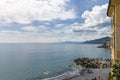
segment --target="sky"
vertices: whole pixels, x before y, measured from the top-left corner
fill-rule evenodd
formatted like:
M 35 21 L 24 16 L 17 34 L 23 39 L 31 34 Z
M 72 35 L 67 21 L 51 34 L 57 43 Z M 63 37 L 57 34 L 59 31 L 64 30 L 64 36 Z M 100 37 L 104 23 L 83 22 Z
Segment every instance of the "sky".
M 78 41 L 76 42 L 90 40 L 108 36 L 110 36 L 111 28 L 111 21 L 109 17 L 106 16 L 108 5 L 109 0 L 0 0 L 0 43 L 29 43 L 38 42 L 42 43 L 43 42 L 53 42 L 72 41 Z

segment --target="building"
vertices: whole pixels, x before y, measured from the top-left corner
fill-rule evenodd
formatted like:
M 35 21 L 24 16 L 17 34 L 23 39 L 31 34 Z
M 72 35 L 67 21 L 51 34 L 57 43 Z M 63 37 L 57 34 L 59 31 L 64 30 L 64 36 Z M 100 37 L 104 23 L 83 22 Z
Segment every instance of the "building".
M 111 40 L 106 40 L 105 43 L 106 48 L 110 48 L 111 44 Z
M 110 0 L 108 8 L 108 10 L 107 14 L 110 18 L 111 17 L 112 27 L 111 38 L 112 36 L 111 43 L 112 57 L 112 59 L 113 63 L 116 59 L 120 59 L 120 0 Z

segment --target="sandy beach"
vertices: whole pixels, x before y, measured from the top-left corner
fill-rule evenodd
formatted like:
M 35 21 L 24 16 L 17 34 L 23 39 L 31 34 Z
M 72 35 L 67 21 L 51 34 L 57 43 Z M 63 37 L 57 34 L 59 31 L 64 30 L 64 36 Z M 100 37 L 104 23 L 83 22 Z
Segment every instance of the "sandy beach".
M 106 68 L 102 69 L 90 69 L 94 72 L 92 73 L 85 73 L 84 75 L 80 76 L 70 79 L 68 80 L 90 80 L 95 77 L 98 78 L 99 76 L 103 79 L 101 80 L 107 80 L 110 70 L 110 68 Z
M 74 60 L 74 62 L 75 64 L 69 66 L 72 67 L 74 65 L 75 69 L 73 71 L 69 71 L 65 73 L 55 77 L 44 79 L 45 80 L 94 80 L 92 79 L 97 80 L 95 79 L 100 80 L 107 80 L 108 77 L 110 72 L 110 62 L 112 62 L 108 59 L 96 59 L 82 58 L 78 58 Z
M 101 69 L 84 69 L 79 72 L 77 71 L 71 72 L 67 72 L 63 74 L 56 77 L 45 79 L 43 80 L 91 80 L 91 79 L 96 77 L 97 79 L 99 76 L 103 79 L 101 80 L 107 80 L 110 70 L 110 68 L 105 68 Z M 92 71 L 92 73 L 89 73 L 85 71 L 88 70 Z M 82 75 L 81 73 L 82 71 Z M 84 71 L 83 72 L 83 70 L 84 70 Z

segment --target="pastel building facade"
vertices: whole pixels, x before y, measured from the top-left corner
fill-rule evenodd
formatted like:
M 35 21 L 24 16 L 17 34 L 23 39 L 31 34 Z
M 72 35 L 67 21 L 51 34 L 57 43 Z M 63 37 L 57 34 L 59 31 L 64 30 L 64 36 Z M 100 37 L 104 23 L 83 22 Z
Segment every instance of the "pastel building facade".
M 120 59 L 120 0 L 110 0 L 109 4 L 108 9 L 107 15 L 112 18 L 111 19 L 112 24 L 110 25 L 112 25 L 111 30 L 112 28 L 111 37 L 112 37 L 111 40 L 111 46 L 112 56 L 111 54 L 112 58 L 113 64 L 115 60 Z

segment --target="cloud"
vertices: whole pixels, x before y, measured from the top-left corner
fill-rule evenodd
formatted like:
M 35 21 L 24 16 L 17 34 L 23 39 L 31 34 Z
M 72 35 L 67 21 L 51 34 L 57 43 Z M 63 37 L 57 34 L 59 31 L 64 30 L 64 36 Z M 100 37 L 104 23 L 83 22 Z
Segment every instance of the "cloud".
M 27 31 L 31 31 L 36 32 L 40 30 L 34 26 L 25 26 L 27 27 L 22 27 L 23 30 Z
M 106 12 L 107 14 L 107 10 L 108 4 L 104 4 L 100 6 L 97 5 L 93 7 L 91 11 L 86 10 L 86 12 L 85 10 L 81 17 L 85 19 L 84 22 L 85 23 L 80 24 L 76 23 L 72 25 L 73 31 L 74 32 L 81 35 L 103 35 L 101 36 L 105 35 L 104 36 L 110 35 L 110 30 L 111 32 L 110 28 L 111 22 L 109 21 L 111 21 L 109 17 L 107 17 Z
M 109 26 L 96 30 L 98 31 L 98 34 L 103 35 L 110 35 L 111 31 L 111 27 Z
M 84 11 L 84 12 L 81 17 L 85 19 L 85 21 L 84 25 L 87 27 L 96 27 L 97 26 L 98 28 L 98 26 L 98 25 L 102 24 L 101 26 L 99 26 L 99 27 L 105 27 L 107 25 L 103 25 L 104 24 L 109 24 L 110 26 L 110 19 L 111 18 L 107 17 L 106 13 L 107 13 L 108 4 L 103 4 L 105 5 L 99 6 L 98 5 L 93 7 L 92 10 L 93 11 L 87 11 L 89 10 Z
M 2 33 L 11 33 L 15 34 L 19 33 L 19 31 L 15 31 L 9 30 L 2 30 L 4 31 L 0 31 Z
M 64 24 L 57 24 L 56 27 L 59 28 L 64 27 Z
M 97 31 L 96 30 L 88 29 L 80 29 L 78 30 L 73 30 L 73 32 L 86 35 L 92 35 L 90 34 L 95 35 L 96 35 Z
M 0 35 L 1 37 L 0 37 L 0 40 L 3 40 L 2 42 L 4 42 L 4 40 L 7 40 L 8 39 L 8 42 L 9 42 L 9 39 L 12 39 L 13 38 L 23 37 L 23 36 L 21 36 L 21 32 L 20 31 L 13 31 L 13 30 L 2 30 L 0 31 Z M 8 38 L 10 38 L 8 39 Z M 1 42 L 1 41 L 0 41 Z
M 39 30 L 42 31 L 46 32 L 44 31 L 49 31 L 53 30 L 49 27 L 42 25 L 40 27 L 39 25 Z
M 63 41 L 67 40 L 76 41 L 81 41 L 93 39 L 102 37 L 110 35 L 110 28 L 111 30 L 110 23 L 110 18 L 107 17 L 106 13 L 108 4 L 98 5 L 95 6 L 91 9 L 93 10 L 88 10 L 84 11 L 81 17 L 84 21 L 83 23 L 79 23 L 77 20 L 75 23 L 67 23 L 67 19 L 75 18 L 76 16 L 74 10 L 75 9 L 67 9 L 66 6 L 69 6 L 67 2 L 69 2 L 69 0 L 23 0 L 0 0 L 0 23 L 3 24 L 10 23 L 11 25 L 4 27 L 0 29 L 0 42 L 46 42 Z M 13 29 L 11 28 L 15 26 L 11 24 L 14 22 L 15 22 L 18 29 Z M 35 23 L 35 25 L 30 22 L 37 21 L 39 22 L 39 24 Z M 62 19 L 59 21 L 53 19 L 55 19 Z M 17 25 L 22 25 L 19 27 L 19 29 Z M 46 22 L 44 23 L 41 22 Z
M 68 3 L 71 0 L 0 0 L 0 22 L 3 23 L 10 23 L 14 22 L 23 24 L 27 24 L 31 23 L 31 22 L 36 20 L 41 21 L 50 21 L 54 19 L 66 20 L 67 19 L 75 18 L 76 16 L 75 12 L 73 8 L 65 8 L 69 6 Z
M 54 32 L 49 31 L 44 33 L 45 32 L 41 33 L 43 32 L 37 32 L 31 31 L 23 32 L 11 30 L 1 30 L 0 33 L 0 43 L 24 43 L 39 42 L 55 42 L 62 41 L 67 38 L 67 36 L 59 35 L 61 34 L 57 33 L 59 31 L 52 31 Z M 37 27 L 40 29 L 46 29 L 40 26 L 42 28 Z M 29 28 L 28 26 L 27 28 Z

